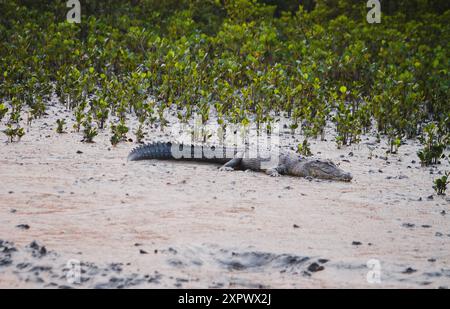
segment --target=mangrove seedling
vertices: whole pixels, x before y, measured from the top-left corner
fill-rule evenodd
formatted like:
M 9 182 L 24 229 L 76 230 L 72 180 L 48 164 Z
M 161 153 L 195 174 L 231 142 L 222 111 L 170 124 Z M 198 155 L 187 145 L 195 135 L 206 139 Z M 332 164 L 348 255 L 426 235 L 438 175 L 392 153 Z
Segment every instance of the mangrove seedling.
M 98 132 L 96 128 L 92 126 L 90 119 L 88 118 L 83 124 L 84 129 L 83 134 L 84 134 L 83 139 L 82 141 L 86 143 L 93 143 L 93 139 L 98 135 Z
M 423 166 L 426 166 L 438 164 L 440 159 L 443 157 L 443 154 L 446 147 L 445 136 L 440 136 L 438 129 L 434 123 L 431 123 L 424 128 L 424 136 L 420 137 L 419 139 L 424 146 L 424 149 L 420 150 L 417 154 Z
M 444 176 L 435 180 L 434 183 L 433 189 L 435 190 L 438 195 L 445 195 L 446 189 L 447 191 L 447 186 L 450 182 L 449 183 L 450 172 L 446 172 Z
M 13 125 L 12 124 L 8 124 L 6 130 L 3 131 L 4 133 L 8 138 L 11 143 L 15 141 L 15 138 L 17 138 L 17 141 L 21 141 L 20 140 L 25 134 L 25 133 L 24 129 L 19 127 L 20 126 L 13 127 Z
M 57 125 L 56 132 L 59 134 L 67 133 L 65 132 L 66 128 L 66 123 L 64 119 L 58 119 L 56 122 Z
M 0 121 L 4 118 L 8 111 L 8 109 L 3 103 L 1 104 L 0 105 Z
M 303 143 L 299 144 L 297 148 L 297 152 L 302 155 L 307 157 L 312 156 L 312 152 L 310 148 L 310 145 L 307 139 L 304 139 Z
M 126 141 L 127 137 L 128 136 L 126 136 L 129 131 L 128 127 L 126 125 L 124 120 L 121 120 L 118 125 L 111 124 L 111 128 L 112 136 L 110 140 L 112 145 L 115 146 L 120 142 L 122 141 Z
M 143 143 L 143 139 L 145 138 L 145 133 L 143 129 L 143 125 L 141 122 L 138 127 L 134 133 L 135 133 L 137 143 Z

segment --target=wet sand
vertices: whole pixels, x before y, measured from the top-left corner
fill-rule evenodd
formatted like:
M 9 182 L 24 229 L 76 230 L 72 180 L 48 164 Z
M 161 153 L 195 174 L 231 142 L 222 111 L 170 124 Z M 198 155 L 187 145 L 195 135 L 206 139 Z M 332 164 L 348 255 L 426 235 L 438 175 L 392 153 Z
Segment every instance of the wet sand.
M 83 144 L 79 133 L 59 134 L 55 132 L 55 120 L 66 115 L 69 129 L 73 125 L 68 112 L 52 106 L 47 116 L 34 122 L 20 143 L 6 143 L 6 136 L 1 136 L 0 163 L 0 288 L 133 288 L 445 288 L 450 286 L 450 199 L 433 194 L 432 183 L 439 173 L 450 169 L 448 162 L 434 168 L 422 168 L 416 154 L 420 144 L 411 140 L 401 147 L 398 155 L 386 155 L 385 140 L 372 151 L 364 144 L 373 140 L 364 138 L 362 144 L 338 150 L 330 137 L 328 142 L 312 141 L 312 149 L 317 157 L 331 159 L 355 177 L 351 183 L 310 180 L 289 177 L 271 178 L 261 173 L 243 172 L 218 172 L 218 166 L 194 163 L 149 161 L 141 162 L 127 162 L 126 157 L 135 144 L 128 142 L 112 147 L 109 142 L 109 128 L 99 135 L 93 144 Z M 71 260 L 81 261 L 82 282 L 72 284 L 67 281 L 67 263 Z M 368 261 L 374 259 L 380 262 L 381 284 L 367 282 Z M 155 128 L 146 139 L 152 141 L 170 138 Z

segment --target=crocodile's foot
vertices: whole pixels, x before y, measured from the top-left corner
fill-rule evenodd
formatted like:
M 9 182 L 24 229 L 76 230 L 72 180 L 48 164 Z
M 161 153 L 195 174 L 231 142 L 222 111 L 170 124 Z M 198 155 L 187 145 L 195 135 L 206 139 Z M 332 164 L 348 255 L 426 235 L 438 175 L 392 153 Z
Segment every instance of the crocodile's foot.
M 281 177 L 280 173 L 276 170 L 275 169 L 273 170 L 267 170 L 266 173 L 268 175 L 271 177 Z
M 222 172 L 230 172 L 235 171 L 234 168 L 230 167 L 223 167 L 219 168 L 219 171 Z

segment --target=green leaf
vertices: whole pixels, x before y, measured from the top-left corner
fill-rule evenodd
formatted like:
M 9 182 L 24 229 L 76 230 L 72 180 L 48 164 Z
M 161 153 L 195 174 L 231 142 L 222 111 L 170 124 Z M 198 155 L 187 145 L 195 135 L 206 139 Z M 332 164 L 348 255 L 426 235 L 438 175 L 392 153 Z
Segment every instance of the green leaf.
M 249 125 L 250 123 L 250 121 L 246 118 L 244 118 L 241 122 L 241 124 L 245 127 Z
M 439 60 L 437 59 L 435 59 L 432 64 L 433 68 L 437 68 L 439 64 Z
M 340 92 L 343 94 L 345 94 L 347 91 L 347 87 L 345 86 L 341 86 L 340 88 Z

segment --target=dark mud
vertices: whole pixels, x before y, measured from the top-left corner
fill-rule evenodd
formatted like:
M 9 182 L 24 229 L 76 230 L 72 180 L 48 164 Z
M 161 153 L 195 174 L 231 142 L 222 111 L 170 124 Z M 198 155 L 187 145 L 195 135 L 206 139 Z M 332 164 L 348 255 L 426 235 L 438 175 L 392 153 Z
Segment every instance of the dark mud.
M 276 273 L 283 280 L 313 280 L 325 272 L 340 273 L 345 275 L 363 273 L 369 271 L 365 264 L 334 262 L 324 258 L 290 254 L 278 254 L 253 250 L 234 250 L 224 249 L 214 245 L 206 245 L 192 249 L 170 247 L 166 249 L 156 250 L 151 254 L 145 254 L 142 258 L 162 257 L 166 262 L 167 267 L 160 270 L 144 270 L 130 271 L 130 263 L 118 262 L 101 265 L 84 261 L 75 261 L 76 264 L 65 262 L 64 257 L 34 240 L 22 248 L 18 248 L 12 242 L 0 240 L 0 275 L 3 279 L 7 276 L 19 286 L 62 289 L 84 288 L 107 289 L 151 288 L 186 288 L 200 286 L 211 288 L 274 288 L 273 283 L 269 281 L 251 279 L 253 274 L 266 274 L 272 278 Z M 383 281 L 430 287 L 437 281 L 443 283 L 439 288 L 447 288 L 450 282 L 450 269 L 438 268 L 436 258 L 430 258 L 428 267 L 421 269 L 405 265 L 382 265 L 388 269 L 383 272 Z M 196 277 L 196 273 L 211 273 L 211 277 L 205 278 Z

